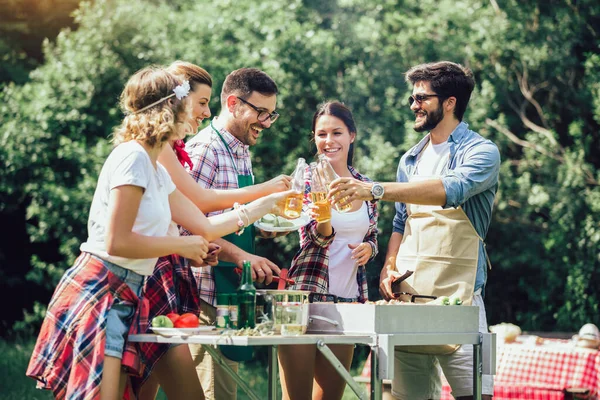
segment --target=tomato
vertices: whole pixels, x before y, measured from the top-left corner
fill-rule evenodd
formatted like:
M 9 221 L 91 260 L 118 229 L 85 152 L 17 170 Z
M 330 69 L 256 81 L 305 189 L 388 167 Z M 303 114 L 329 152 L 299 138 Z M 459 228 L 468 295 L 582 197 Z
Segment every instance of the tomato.
M 200 322 L 198 316 L 192 313 L 187 313 L 183 314 L 175 321 L 174 326 L 177 328 L 194 328 L 199 326 Z
M 180 315 L 176 313 L 170 313 L 165 316 L 168 318 L 174 323 L 176 322 L 176 320 L 180 318 Z
M 172 328 L 173 324 L 171 320 L 165 316 L 157 316 L 152 319 L 152 327 L 159 328 Z

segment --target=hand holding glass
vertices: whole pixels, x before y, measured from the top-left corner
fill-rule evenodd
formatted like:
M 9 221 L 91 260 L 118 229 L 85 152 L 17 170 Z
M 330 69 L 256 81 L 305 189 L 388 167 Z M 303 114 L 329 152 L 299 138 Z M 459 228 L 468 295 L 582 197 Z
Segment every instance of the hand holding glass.
M 323 182 L 318 170 L 317 163 L 314 162 L 310 164 L 311 176 L 311 198 L 313 203 L 316 207 L 315 212 L 317 222 L 322 223 L 330 221 L 331 217 L 331 206 L 327 198 L 327 186 Z

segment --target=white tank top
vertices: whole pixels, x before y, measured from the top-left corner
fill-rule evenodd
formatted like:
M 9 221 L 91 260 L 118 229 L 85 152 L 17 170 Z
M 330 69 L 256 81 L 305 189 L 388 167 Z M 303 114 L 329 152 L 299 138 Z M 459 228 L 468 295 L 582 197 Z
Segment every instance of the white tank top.
M 350 298 L 358 297 L 359 292 L 357 280 L 357 274 L 358 266 L 351 256 L 352 249 L 348 248 L 348 244 L 358 244 L 362 243 L 369 228 L 369 219 L 367 205 L 363 202 L 360 210 L 343 213 L 339 213 L 332 207 L 331 223 L 336 233 L 335 237 L 329 248 L 329 293 L 334 294 L 341 297 Z

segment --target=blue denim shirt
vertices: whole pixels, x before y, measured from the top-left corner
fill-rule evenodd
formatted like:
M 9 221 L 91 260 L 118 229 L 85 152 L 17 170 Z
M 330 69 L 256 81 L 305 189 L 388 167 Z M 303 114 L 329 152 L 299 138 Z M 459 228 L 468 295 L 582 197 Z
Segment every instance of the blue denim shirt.
M 500 164 L 500 154 L 496 145 L 475 132 L 468 129 L 468 124 L 461 122 L 455 129 L 449 137 L 450 147 L 450 161 L 448 170 L 441 178 L 446 194 L 446 201 L 445 208 L 461 206 L 481 238 L 485 239 L 490 224 L 494 199 L 498 186 L 498 180 Z M 397 182 L 408 182 L 410 177 L 414 174 L 417 157 L 429 141 L 429 134 L 419 142 L 419 143 L 404 154 L 400 161 L 397 172 Z M 475 290 L 482 288 L 485 284 L 487 276 L 487 262 L 484 244 L 480 243 L 477 275 L 475 285 Z M 407 216 L 405 203 L 396 202 L 396 214 L 393 221 L 393 231 L 404 234 L 405 224 Z

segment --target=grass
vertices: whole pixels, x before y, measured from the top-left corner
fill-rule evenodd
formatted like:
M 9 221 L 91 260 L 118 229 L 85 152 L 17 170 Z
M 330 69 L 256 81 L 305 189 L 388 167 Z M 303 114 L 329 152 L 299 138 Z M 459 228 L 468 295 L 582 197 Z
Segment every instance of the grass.
M 52 400 L 53 398 L 49 391 L 36 389 L 36 383 L 33 379 L 26 377 L 25 373 L 33 347 L 33 342 L 27 343 L 13 343 L 0 339 L 0 396 L 2 400 Z M 264 354 L 259 354 L 255 362 L 240 364 L 239 374 L 259 396 L 266 398 L 268 392 L 267 379 L 267 369 Z M 355 353 L 355 360 L 352 371 L 352 375 L 359 375 L 365 358 Z M 342 400 L 349 400 L 356 399 L 356 395 L 347 386 Z M 248 400 L 248 396 L 238 388 L 238 400 Z M 158 400 L 166 400 L 164 393 L 159 392 Z M 282 395 L 279 390 L 278 399 Z
M 49 391 L 36 389 L 36 381 L 30 378 L 25 376 L 25 373 L 33 347 L 33 343 L 28 344 L 14 343 L 10 343 L 0 339 L 0 391 L 2 400 L 50 400 L 54 398 Z

